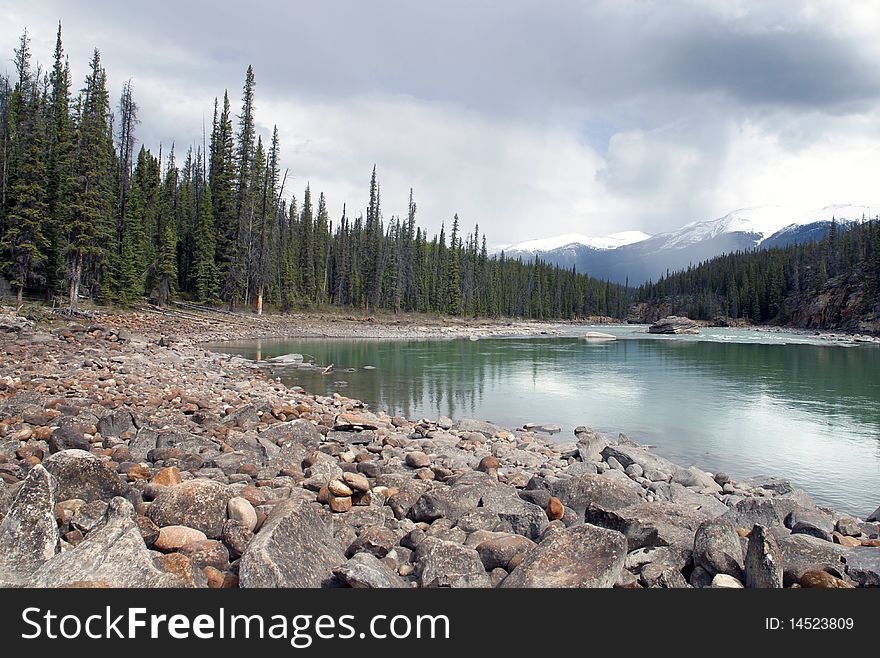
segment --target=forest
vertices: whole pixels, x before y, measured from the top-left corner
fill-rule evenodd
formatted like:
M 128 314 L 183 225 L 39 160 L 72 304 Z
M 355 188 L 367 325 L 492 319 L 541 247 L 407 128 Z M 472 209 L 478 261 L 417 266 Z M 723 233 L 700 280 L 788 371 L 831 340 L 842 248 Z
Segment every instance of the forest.
M 710 320 L 721 317 L 744 319 L 756 323 L 789 324 L 796 307 L 804 301 L 813 299 L 824 289 L 835 284 L 837 280 L 855 276 L 863 286 L 870 300 L 880 301 L 880 220 L 864 218 L 861 222 L 838 223 L 832 220 L 823 239 L 772 249 L 744 251 L 719 256 L 685 270 L 662 277 L 655 283 L 649 282 L 638 288 L 637 299 L 642 302 L 672 301 L 675 313 L 697 319 Z
M 44 71 L 34 60 L 26 30 L 14 52 L 14 73 L 0 79 L 0 268 L 19 305 L 26 293 L 74 312 L 83 300 L 104 305 L 133 306 L 148 300 L 161 306 L 173 299 L 263 313 L 264 308 L 282 312 L 330 305 L 372 312 L 379 310 L 471 316 L 567 319 L 598 315 L 622 317 L 633 298 L 633 290 L 536 260 L 527 262 L 487 254 L 486 237 L 477 227 L 465 234 L 456 215 L 432 237 L 417 224 L 417 206 L 411 190 L 406 217 L 383 216 L 380 184 L 375 166 L 369 181 L 367 205 L 361 210 L 332 217 L 324 194 L 306 187 L 298 198 L 285 189 L 289 173 L 281 171 L 281 150 L 277 127 L 271 135 L 259 135 L 255 121 L 255 72 L 247 67 L 238 114 L 233 115 L 228 92 L 214 100 L 212 125 L 203 145 L 160 145 L 155 152 L 138 141 L 139 111 L 132 80 L 123 83 L 118 101 L 109 98 L 107 72 L 96 48 L 81 88 L 75 92 L 59 26 L 51 68 Z

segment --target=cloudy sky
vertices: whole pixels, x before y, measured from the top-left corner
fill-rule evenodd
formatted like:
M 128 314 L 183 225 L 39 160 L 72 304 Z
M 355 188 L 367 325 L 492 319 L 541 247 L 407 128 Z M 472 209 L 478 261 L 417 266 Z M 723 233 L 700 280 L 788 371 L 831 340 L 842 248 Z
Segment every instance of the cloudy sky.
M 247 64 L 256 70 L 258 126 L 265 138 L 277 122 L 291 191 L 325 191 L 333 213 L 364 207 L 371 166 L 378 164 L 385 216 L 404 213 L 409 188 L 413 186 L 421 223 L 435 230 L 457 212 L 467 228 L 478 222 L 494 244 L 575 231 L 596 236 L 633 228 L 655 233 L 746 206 L 773 204 L 807 207 L 880 201 L 880 3 L 863 1 L 637 0 L 592 1 L 522 0 L 417 2 L 410 0 L 336 0 L 332 2 L 207 1 L 135 3 L 91 0 L 27 2 L 0 0 L 0 70 L 12 71 L 12 51 L 23 28 L 30 30 L 35 58 L 50 64 L 57 19 L 63 20 L 64 42 L 79 86 L 92 48 L 100 48 L 115 96 L 122 82 L 131 77 L 142 120 L 138 136 L 152 148 L 176 141 L 178 149 L 201 140 L 203 120 L 210 124 L 213 99 L 227 88 L 236 110 Z

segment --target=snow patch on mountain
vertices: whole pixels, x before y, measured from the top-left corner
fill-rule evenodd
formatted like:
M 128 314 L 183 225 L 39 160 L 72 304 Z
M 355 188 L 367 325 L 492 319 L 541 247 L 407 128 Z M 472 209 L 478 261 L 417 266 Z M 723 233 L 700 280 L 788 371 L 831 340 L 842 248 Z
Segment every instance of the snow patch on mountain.
M 577 233 L 570 233 L 547 238 L 529 240 L 512 244 L 499 246 L 497 250 L 503 250 L 507 252 L 524 253 L 538 253 L 550 251 L 573 245 L 581 245 L 599 250 L 613 249 L 645 240 L 651 238 L 649 234 L 639 231 L 624 231 L 601 237 L 592 237 Z

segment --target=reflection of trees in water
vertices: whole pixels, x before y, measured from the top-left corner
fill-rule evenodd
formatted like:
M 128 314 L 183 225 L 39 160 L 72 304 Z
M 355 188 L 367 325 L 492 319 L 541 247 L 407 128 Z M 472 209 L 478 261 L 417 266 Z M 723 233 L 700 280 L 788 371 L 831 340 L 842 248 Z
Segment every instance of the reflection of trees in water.
M 765 395 L 814 412 L 854 416 L 861 422 L 880 429 L 880 348 L 862 347 L 751 344 L 673 339 L 621 340 L 606 344 L 591 344 L 575 339 L 489 339 L 485 340 L 411 341 L 334 340 L 316 341 L 260 341 L 262 359 L 295 352 L 311 355 L 319 365 L 337 364 L 333 374 L 326 376 L 287 368 L 276 371 L 286 383 L 302 385 L 306 390 L 328 394 L 336 392 L 409 417 L 418 414 L 458 417 L 478 415 L 489 390 L 503 389 L 512 377 L 528 376 L 537 393 L 548 376 L 570 387 L 600 386 L 621 376 L 656 385 L 712 387 L 722 395 L 724 387 L 732 387 L 744 395 Z M 253 358 L 258 346 L 242 344 L 237 352 Z M 333 382 L 340 379 L 350 382 L 346 388 L 335 388 Z M 376 366 L 376 370 L 363 371 L 364 365 Z M 359 369 L 353 373 L 342 372 L 347 367 Z

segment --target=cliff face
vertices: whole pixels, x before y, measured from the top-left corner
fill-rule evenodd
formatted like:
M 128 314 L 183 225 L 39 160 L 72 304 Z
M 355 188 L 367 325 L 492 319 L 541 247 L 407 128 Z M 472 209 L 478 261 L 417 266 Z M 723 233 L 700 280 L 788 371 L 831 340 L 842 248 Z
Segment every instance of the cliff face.
M 878 273 L 874 268 L 862 267 L 847 274 L 830 279 L 818 292 L 803 293 L 791 296 L 785 301 L 790 313 L 788 325 L 804 329 L 831 330 L 839 330 L 863 333 L 880 333 L 880 291 L 878 291 Z

